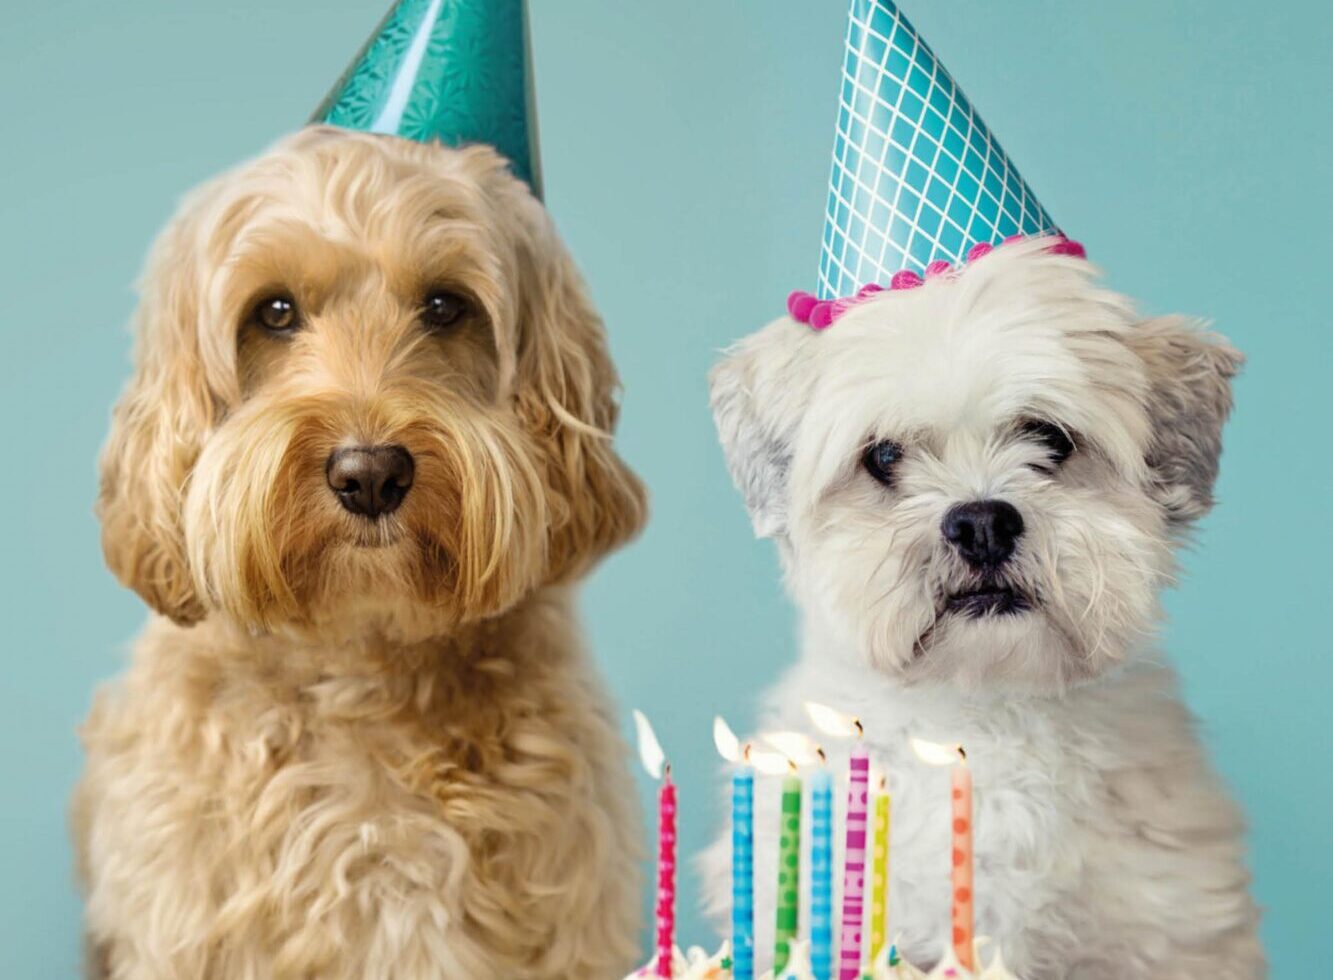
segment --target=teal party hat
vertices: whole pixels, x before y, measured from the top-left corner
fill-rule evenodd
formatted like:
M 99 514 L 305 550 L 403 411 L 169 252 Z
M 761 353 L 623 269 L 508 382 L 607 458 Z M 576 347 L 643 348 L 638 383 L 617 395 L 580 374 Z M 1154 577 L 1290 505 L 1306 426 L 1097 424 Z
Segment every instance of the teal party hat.
M 508 158 L 515 173 L 540 196 L 540 173 L 524 0 L 398 0 L 310 120 L 344 128 L 396 135 L 422 142 L 437 140 L 449 145 L 486 142 Z
M 895 273 L 924 274 L 933 263 L 958 264 L 975 245 L 995 245 L 1012 236 L 1057 232 L 1054 223 L 940 61 L 891 0 L 852 0 L 818 283 L 819 299 L 846 297 L 871 284 L 889 284 Z

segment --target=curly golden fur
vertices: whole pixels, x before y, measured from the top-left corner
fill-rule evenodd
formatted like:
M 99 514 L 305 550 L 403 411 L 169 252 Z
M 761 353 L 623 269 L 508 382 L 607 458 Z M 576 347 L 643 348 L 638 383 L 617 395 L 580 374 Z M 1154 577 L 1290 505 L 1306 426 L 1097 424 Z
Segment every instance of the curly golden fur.
M 569 585 L 644 522 L 643 488 L 612 450 L 616 381 L 599 318 L 546 213 L 489 148 L 452 149 L 314 126 L 191 195 L 154 245 L 142 288 L 135 373 L 114 414 L 98 504 L 109 567 L 158 612 L 137 644 L 129 674 L 99 694 L 84 731 L 88 767 L 76 793 L 74 821 L 87 906 L 91 971 L 111 978 L 619 977 L 634 960 L 639 908 L 637 820 L 615 721 L 576 634 Z M 416 459 L 415 481 L 401 508 L 372 522 L 343 510 L 326 483 L 325 461 L 340 445 L 402 444 Z M 274 336 L 250 320 L 256 301 L 280 288 L 296 299 L 303 325 L 290 336 Z M 470 298 L 469 316 L 443 333 L 422 327 L 422 295 L 442 286 Z

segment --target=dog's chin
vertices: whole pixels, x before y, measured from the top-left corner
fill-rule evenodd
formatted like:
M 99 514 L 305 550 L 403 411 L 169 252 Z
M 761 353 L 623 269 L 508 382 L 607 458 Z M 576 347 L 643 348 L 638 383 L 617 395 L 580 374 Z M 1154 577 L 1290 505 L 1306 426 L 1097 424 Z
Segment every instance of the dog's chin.
M 970 692 L 988 692 L 1007 695 L 1059 693 L 1089 676 L 1085 659 L 1079 656 L 1069 638 L 1047 614 L 1038 601 L 1020 589 L 1001 585 L 986 585 L 962 589 L 945 597 L 931 627 L 916 640 L 911 658 L 902 669 L 905 679 L 915 683 L 945 683 Z
M 983 584 L 952 592 L 944 601 L 944 610 L 947 614 L 973 618 L 1021 615 L 1033 609 L 1033 601 L 1025 592 L 1011 585 L 1003 584 Z
M 389 553 L 389 549 L 402 549 L 405 543 L 409 541 L 409 531 L 400 523 L 390 518 L 383 518 L 373 521 L 358 521 L 356 526 L 342 534 L 331 537 L 331 544 L 342 552 L 345 559 L 352 561 L 376 561 Z
M 279 548 L 277 541 L 269 545 L 284 586 L 281 602 L 241 581 L 234 584 L 240 594 L 221 608 L 248 629 L 323 642 L 342 642 L 375 636 L 406 643 L 451 635 L 471 619 L 480 618 L 497 605 L 499 597 L 487 593 L 478 609 L 478 596 L 468 600 L 453 549 L 406 521 L 383 518 L 376 521 L 330 521 L 302 541 L 300 547 Z
M 263 623 L 275 630 L 323 638 L 346 639 L 369 635 L 394 635 L 396 639 L 417 638 L 451 632 L 461 618 L 456 605 L 442 600 L 452 585 L 450 564 L 441 557 L 442 549 L 426 549 L 409 528 L 393 520 L 382 520 L 328 528 L 317 547 L 284 561 L 285 578 L 295 601 L 276 608 L 263 609 Z

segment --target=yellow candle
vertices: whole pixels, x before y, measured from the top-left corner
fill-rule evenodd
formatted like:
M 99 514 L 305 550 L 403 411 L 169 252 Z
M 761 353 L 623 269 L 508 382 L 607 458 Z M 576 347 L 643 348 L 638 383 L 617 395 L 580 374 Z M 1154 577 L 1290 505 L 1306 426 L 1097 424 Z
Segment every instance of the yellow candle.
M 873 821 L 874 829 L 873 858 L 874 864 L 872 897 L 870 961 L 873 965 L 886 942 L 889 887 L 889 863 L 890 797 L 884 790 L 884 783 L 881 779 L 880 792 L 875 796 Z

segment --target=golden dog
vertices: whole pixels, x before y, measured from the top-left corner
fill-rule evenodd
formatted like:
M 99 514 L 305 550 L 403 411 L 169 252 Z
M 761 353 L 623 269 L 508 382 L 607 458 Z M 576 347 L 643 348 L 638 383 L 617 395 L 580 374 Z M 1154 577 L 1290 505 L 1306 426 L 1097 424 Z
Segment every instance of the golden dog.
M 120 978 L 418 977 L 513 978 L 620 977 L 634 960 L 639 911 L 638 822 L 616 725 L 576 633 L 569 585 L 644 522 L 642 486 L 612 450 L 616 381 L 600 321 L 546 213 L 496 154 L 313 126 L 190 196 L 154 246 L 142 290 L 135 374 L 115 411 L 98 502 L 107 564 L 158 612 L 137 644 L 128 674 L 99 695 L 83 733 L 88 759 L 74 807 L 93 975 Z

